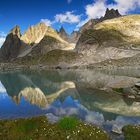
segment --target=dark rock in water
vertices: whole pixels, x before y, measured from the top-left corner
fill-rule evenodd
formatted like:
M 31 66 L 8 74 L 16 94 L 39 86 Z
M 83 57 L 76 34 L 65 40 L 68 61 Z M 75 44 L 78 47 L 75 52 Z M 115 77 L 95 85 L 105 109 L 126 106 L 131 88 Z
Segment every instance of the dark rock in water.
M 123 88 L 123 93 L 127 98 L 131 99 L 135 99 L 138 100 L 136 99 L 140 100 L 140 83 L 138 82 L 139 83 L 135 83 L 135 85 L 131 87 Z
M 139 82 L 135 84 L 135 88 L 136 87 L 140 89 L 140 82 Z
M 123 93 L 128 94 L 137 94 L 137 93 L 133 88 L 129 87 L 125 88 L 123 88 Z
M 58 66 L 54 69 L 63 69 L 59 66 Z

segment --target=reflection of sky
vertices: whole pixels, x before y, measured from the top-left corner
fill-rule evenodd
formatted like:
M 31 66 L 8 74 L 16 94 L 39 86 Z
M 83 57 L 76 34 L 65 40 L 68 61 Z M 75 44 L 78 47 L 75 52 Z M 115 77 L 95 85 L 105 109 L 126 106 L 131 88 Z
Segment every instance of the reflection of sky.
M 77 100 L 72 100 L 74 99 L 70 96 L 67 96 L 63 102 L 57 99 L 51 104 L 45 108 L 42 109 L 35 105 L 33 105 L 31 104 L 22 97 L 21 96 L 20 102 L 21 103 L 17 104 L 13 101 L 11 97 L 10 97 L 5 93 L 1 93 L 0 96 L 0 119 L 10 118 L 14 118 L 25 117 L 41 115 L 46 114 L 53 114 L 51 115 L 55 117 L 49 117 L 50 121 L 54 121 L 50 119 L 53 119 L 57 117 L 58 119 L 62 116 L 68 115 L 72 115 L 76 116 L 84 121 L 98 125 L 106 129 L 111 130 L 114 126 L 121 130 L 122 127 L 127 124 L 140 124 L 140 117 L 131 117 L 117 116 L 116 119 L 110 121 L 106 121 L 102 113 L 94 112 L 96 111 L 91 111 L 86 108 Z
M 5 87 L 2 85 L 1 80 L 0 83 L 0 93 L 5 93 L 6 91 Z

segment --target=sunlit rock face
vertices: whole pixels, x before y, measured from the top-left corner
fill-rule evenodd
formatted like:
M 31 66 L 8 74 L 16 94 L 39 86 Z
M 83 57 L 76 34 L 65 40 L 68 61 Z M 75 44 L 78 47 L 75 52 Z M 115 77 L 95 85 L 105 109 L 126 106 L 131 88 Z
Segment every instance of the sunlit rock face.
M 55 31 L 48 26 L 47 26 L 43 23 L 38 23 L 38 24 L 31 26 L 26 30 L 28 31 L 24 31 L 26 32 L 22 35 L 21 40 L 25 41 L 24 42 L 28 44 L 35 43 L 39 43 L 44 36 L 45 36 L 46 32 L 50 32 L 55 33 Z

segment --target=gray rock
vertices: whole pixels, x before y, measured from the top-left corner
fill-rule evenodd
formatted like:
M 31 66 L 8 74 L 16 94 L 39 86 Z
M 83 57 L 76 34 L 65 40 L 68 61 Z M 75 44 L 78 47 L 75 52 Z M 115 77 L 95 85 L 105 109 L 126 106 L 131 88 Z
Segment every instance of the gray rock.
M 122 126 L 121 126 L 114 124 L 112 128 L 112 132 L 120 135 L 122 134 Z
M 47 113 L 49 114 L 46 114 L 46 116 L 49 122 L 52 123 L 56 123 L 59 119 L 60 118 L 51 113 Z
M 133 88 L 129 87 L 125 88 L 123 88 L 123 93 L 128 94 L 137 94 L 137 93 Z
M 140 82 L 136 83 L 135 82 L 135 87 L 140 88 Z

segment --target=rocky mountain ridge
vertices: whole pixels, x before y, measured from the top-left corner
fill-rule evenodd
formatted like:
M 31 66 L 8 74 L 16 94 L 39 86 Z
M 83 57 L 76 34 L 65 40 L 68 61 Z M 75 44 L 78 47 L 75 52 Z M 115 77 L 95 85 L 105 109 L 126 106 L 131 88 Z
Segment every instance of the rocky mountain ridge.
M 118 10 L 111 9 L 111 10 L 107 9 L 104 17 L 102 17 L 99 19 L 92 19 L 88 21 L 85 25 L 81 27 L 79 31 L 73 31 L 71 35 L 68 35 L 63 27 L 58 32 L 43 23 L 39 23 L 33 26 L 31 26 L 25 31 L 23 35 L 21 35 L 19 26 L 15 26 L 9 33 L 4 44 L 3 45 L 0 51 L 1 55 L 0 55 L 2 59 L 10 61 L 13 63 L 20 63 L 20 61 L 25 64 L 28 63 L 31 65 L 33 64 L 48 65 L 61 68 L 64 67 L 78 67 L 84 65 L 88 65 L 103 62 L 107 60 L 109 61 L 114 60 L 129 58 L 134 56 L 140 54 L 140 22 L 140 15 L 131 15 L 121 16 Z

